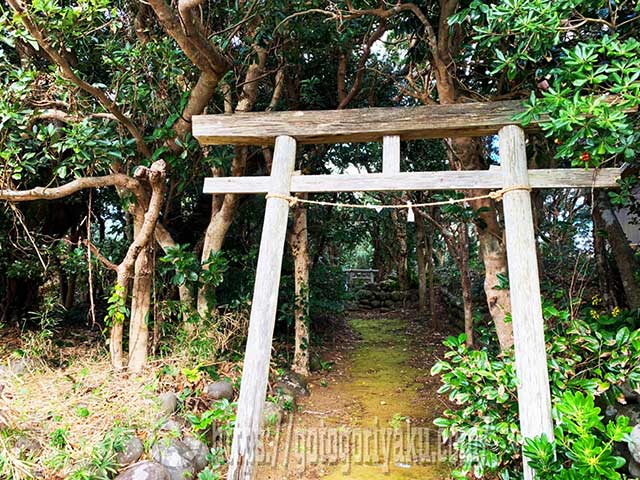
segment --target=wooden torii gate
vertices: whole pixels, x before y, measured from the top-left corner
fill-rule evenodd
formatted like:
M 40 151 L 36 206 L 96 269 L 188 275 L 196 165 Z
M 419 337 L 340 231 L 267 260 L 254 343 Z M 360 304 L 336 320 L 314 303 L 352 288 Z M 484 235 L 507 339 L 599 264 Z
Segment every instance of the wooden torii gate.
M 511 296 L 520 424 L 522 435 L 528 439 L 545 433 L 552 440 L 553 429 L 538 268 L 529 188 L 615 187 L 621 172 L 616 167 L 597 171 L 578 169 L 527 169 L 525 130 L 514 124 L 513 117 L 523 110 L 518 101 L 401 108 L 381 108 L 328 111 L 245 113 L 230 115 L 206 115 L 193 117 L 193 135 L 203 144 L 275 145 L 271 176 L 206 178 L 204 193 L 268 194 L 258 260 L 244 365 L 228 476 L 228 480 L 253 479 L 255 455 L 266 391 L 289 207 L 288 201 L 281 197 L 296 193 L 333 192 L 491 189 L 517 187 L 504 193 L 503 201 L 509 280 Z M 481 171 L 400 172 L 400 140 L 484 136 L 498 133 L 501 168 Z M 383 141 L 383 173 L 348 175 L 294 175 L 296 144 L 365 142 Z M 524 463 L 525 480 L 533 480 L 533 471 Z M 534 122 L 526 129 L 537 130 Z

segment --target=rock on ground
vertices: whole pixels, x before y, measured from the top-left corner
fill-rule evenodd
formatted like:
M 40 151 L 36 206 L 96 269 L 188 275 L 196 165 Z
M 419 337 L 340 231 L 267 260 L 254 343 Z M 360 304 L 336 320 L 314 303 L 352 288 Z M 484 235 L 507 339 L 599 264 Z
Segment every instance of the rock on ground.
M 179 436 L 181 434 L 182 430 L 182 426 L 177 420 L 171 419 L 167 419 L 167 420 L 163 422 L 159 429 L 161 431 L 165 431 L 174 433 Z
M 26 435 L 19 435 L 15 442 L 15 448 L 19 450 L 22 455 L 26 457 L 34 457 L 38 455 L 42 450 L 42 446 L 39 441 L 33 438 Z
M 214 400 L 226 399 L 230 401 L 233 399 L 234 393 L 233 387 L 230 383 L 223 381 L 218 381 L 209 384 L 206 386 L 203 393 L 207 397 Z
M 208 464 L 207 458 L 209 451 L 209 449 L 205 443 L 198 439 L 190 436 L 187 436 L 183 439 L 183 443 L 190 449 L 193 454 L 193 462 L 196 472 L 202 471 Z
M 160 411 L 162 414 L 167 416 L 170 415 L 176 411 L 178 403 L 178 398 L 175 392 L 164 392 L 158 396 L 158 400 L 160 407 Z
M 33 360 L 27 357 L 21 357 L 19 358 L 13 358 L 9 361 L 7 365 L 0 365 L 0 374 L 5 373 L 16 375 L 21 375 L 34 368 L 35 366 Z
M 175 439 L 164 438 L 157 441 L 151 449 L 151 458 L 166 468 L 169 473 L 171 480 L 182 480 L 186 478 L 192 478 L 195 474 L 195 468 L 192 461 L 193 455 L 191 451 L 181 440 Z
M 182 480 L 188 478 L 195 478 L 196 474 L 206 467 L 208 450 L 207 446 L 200 441 L 192 437 L 187 437 L 183 440 L 172 438 L 163 438 L 158 440 L 151 449 L 151 456 L 153 460 L 164 466 L 169 473 L 171 480 Z
M 168 471 L 159 463 L 147 461 L 145 461 L 132 465 L 120 473 L 114 480 L 172 480 L 172 479 Z
M 283 374 L 278 380 L 276 384 L 276 388 L 286 395 L 290 395 L 294 397 L 303 396 L 308 396 L 309 392 L 306 379 L 302 375 L 289 371 Z
M 294 396 L 286 394 L 281 394 L 283 395 L 279 395 L 277 399 L 277 403 L 285 410 L 291 411 L 295 410 L 296 404 L 296 399 Z
M 280 425 L 284 414 L 283 408 L 279 405 L 270 401 L 265 401 L 263 408 L 261 425 L 265 427 L 274 426 Z
M 133 435 L 128 441 L 123 451 L 117 454 L 116 459 L 119 465 L 128 465 L 133 463 L 140 459 L 144 451 L 144 446 L 142 441 L 137 437 Z
M 618 416 L 624 416 L 628 417 L 631 425 L 635 425 L 640 424 L 640 404 L 628 404 L 626 405 L 617 405 L 616 408 Z
M 633 389 L 629 381 L 627 381 L 620 386 L 623 394 L 627 403 L 640 402 L 640 391 Z
M 640 425 L 635 425 L 635 426 L 629 436 L 628 447 L 631 454 L 633 458 L 636 462 L 640 463 Z

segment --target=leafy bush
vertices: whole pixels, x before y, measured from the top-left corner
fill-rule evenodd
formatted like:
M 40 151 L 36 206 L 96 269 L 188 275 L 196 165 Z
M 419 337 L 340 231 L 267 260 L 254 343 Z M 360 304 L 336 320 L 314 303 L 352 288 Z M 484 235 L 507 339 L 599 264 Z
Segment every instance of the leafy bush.
M 468 349 L 465 344 L 466 334 L 461 334 L 457 337 L 450 337 L 443 343 L 450 349 L 445 355 L 446 360 L 437 362 L 432 369 L 432 374 L 441 374 L 443 384 L 438 393 L 449 393 L 449 399 L 461 407 L 456 410 L 447 409 L 444 413 L 444 417 L 436 419 L 433 423 L 442 428 L 443 440 L 454 439 L 454 447 L 458 453 L 461 463 L 453 473 L 454 478 L 467 478 L 467 474 L 471 472 L 477 477 L 481 477 L 490 472 L 503 471 L 503 478 L 512 478 L 511 473 L 519 463 L 520 455 L 520 438 L 517 413 L 517 398 L 515 368 L 512 356 L 508 355 L 502 358 L 498 356 L 494 358 L 486 351 Z
M 168 339 L 160 344 L 160 352 L 164 354 L 178 354 L 184 355 L 195 363 L 210 364 L 212 359 L 218 359 L 242 349 L 245 341 L 249 318 L 248 306 L 244 305 L 233 309 L 215 309 L 211 311 L 207 318 L 203 318 L 198 322 L 190 322 L 185 329 L 185 325 L 166 322 L 162 324 L 163 332 L 163 338 Z
M 465 345 L 465 334 L 449 338 L 444 343 L 449 349 L 444 358 L 433 367 L 432 374 L 440 374 L 443 384 L 439 391 L 448 394 L 451 401 L 457 404 L 460 408 L 446 410 L 443 417 L 436 420 L 435 424 L 443 428 L 444 439 L 453 439 L 453 444 L 460 457 L 460 464 L 454 472 L 454 478 L 467 478 L 469 472 L 479 477 L 490 474 L 499 474 L 502 479 L 519 478 L 522 461 L 520 447 L 522 440 L 519 431 L 515 368 L 512 351 L 498 354 L 490 347 L 484 350 L 470 350 Z M 583 310 L 582 318 L 571 320 L 568 312 L 558 310 L 546 304 L 544 310 L 547 323 L 547 349 L 551 391 L 554 404 L 562 405 L 564 392 L 574 392 L 602 398 L 612 405 L 622 394 L 621 387 L 627 380 L 635 389 L 640 383 L 640 331 L 637 327 L 637 319 L 632 313 L 615 310 L 609 313 L 599 312 L 597 304 Z M 559 436 L 569 427 L 561 423 L 572 418 L 558 406 Z M 584 415 L 589 413 L 587 402 Z M 546 448 L 539 442 L 540 449 Z
M 491 74 L 505 74 L 510 81 L 528 81 L 532 93 L 526 104 L 528 110 L 516 119 L 526 124 L 534 119 L 542 119 L 541 126 L 546 135 L 552 138 L 557 146 L 556 157 L 577 166 L 599 167 L 617 157 L 631 161 L 636 157 L 639 134 L 636 118 L 625 113 L 640 104 L 640 86 L 637 81 L 640 74 L 640 43 L 634 35 L 629 36 L 614 27 L 588 31 L 587 35 L 573 34 L 570 41 L 562 32 L 573 17 L 596 17 L 606 24 L 608 16 L 614 25 L 617 16 L 624 14 L 604 1 L 555 2 L 510 0 L 491 3 L 475 0 L 450 18 L 451 24 L 463 24 L 468 22 L 475 32 L 473 53 L 487 55 L 493 67 Z M 608 101 L 613 94 L 617 98 L 615 103 Z
M 625 464 L 624 458 L 613 455 L 613 443 L 622 441 L 631 430 L 628 418 L 622 416 L 604 426 L 599 408 L 595 406 L 593 396 L 577 392 L 566 392 L 555 406 L 558 426 L 555 430 L 556 439 L 553 443 L 545 436 L 525 440 L 524 453 L 529 460 L 529 464 L 536 472 L 536 478 L 543 480 L 567 480 L 580 478 L 599 479 L 620 479 L 621 475 L 616 471 Z
M 198 435 L 202 435 L 209 431 L 212 426 L 216 426 L 219 433 L 225 436 L 230 436 L 233 430 L 237 406 L 236 404 L 230 402 L 226 399 L 222 399 L 214 402 L 212 408 L 204 412 L 200 415 L 194 414 L 188 414 L 186 418 L 191 423 L 193 431 Z
M 346 277 L 341 267 L 330 266 L 319 261 L 310 272 L 310 314 L 312 318 L 328 314 L 338 314 L 343 312 L 348 298 L 348 294 L 346 288 Z

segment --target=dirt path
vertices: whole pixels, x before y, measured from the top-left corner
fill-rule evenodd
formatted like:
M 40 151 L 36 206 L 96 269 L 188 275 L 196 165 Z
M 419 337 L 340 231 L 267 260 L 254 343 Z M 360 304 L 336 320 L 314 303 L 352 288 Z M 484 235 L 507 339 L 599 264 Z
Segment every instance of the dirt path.
M 331 369 L 315 373 L 310 380 L 311 395 L 301 400 L 291 423 L 283 426 L 278 442 L 280 455 L 272 463 L 278 467 L 260 469 L 259 479 L 283 479 L 287 478 L 310 479 L 322 478 L 383 479 L 393 480 L 412 479 L 448 479 L 447 469 L 432 421 L 445 408 L 437 393 L 438 381 L 429 375 L 430 367 L 441 354 L 443 334 L 433 332 L 404 312 L 394 312 L 386 315 L 361 313 L 353 315 L 349 322 L 353 336 L 339 339 L 322 357 L 333 361 Z

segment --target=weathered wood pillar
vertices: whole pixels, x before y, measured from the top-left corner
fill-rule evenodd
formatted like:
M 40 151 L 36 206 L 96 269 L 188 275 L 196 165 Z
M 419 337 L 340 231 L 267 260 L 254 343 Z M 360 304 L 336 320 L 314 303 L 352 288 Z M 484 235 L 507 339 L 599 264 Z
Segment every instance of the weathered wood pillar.
M 227 480 L 248 480 L 252 478 L 255 461 L 255 453 L 260 431 L 261 416 L 267 388 L 269 367 L 276 314 L 280 279 L 289 208 L 288 200 L 272 197 L 267 199 L 257 267 L 250 320 L 232 448 Z M 296 140 L 288 136 L 279 136 L 275 143 L 269 193 L 274 194 L 289 195 L 291 179 L 294 168 L 296 151 Z
M 545 434 L 550 441 L 554 439 L 549 385 L 538 269 L 530 193 L 526 188 L 505 193 L 503 197 L 506 241 L 511 298 L 516 370 L 518 380 L 518 398 L 520 425 L 523 437 L 530 438 Z M 505 188 L 516 186 L 529 187 L 524 131 L 520 127 L 513 125 L 502 127 L 499 133 L 499 149 Z M 524 460 L 524 480 L 534 480 L 533 471 Z
M 400 173 L 400 136 L 392 135 L 392 136 L 383 136 L 383 173 L 388 174 L 393 174 Z

